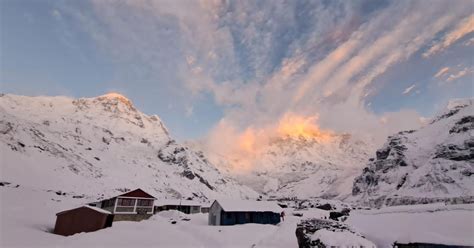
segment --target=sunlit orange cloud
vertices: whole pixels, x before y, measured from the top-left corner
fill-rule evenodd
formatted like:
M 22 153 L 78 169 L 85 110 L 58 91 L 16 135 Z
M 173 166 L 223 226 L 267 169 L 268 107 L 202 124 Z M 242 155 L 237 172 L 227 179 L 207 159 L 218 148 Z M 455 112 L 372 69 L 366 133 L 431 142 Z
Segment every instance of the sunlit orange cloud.
M 288 136 L 293 138 L 297 138 L 302 137 L 308 139 L 312 138 L 321 141 L 328 141 L 332 136 L 332 132 L 328 130 L 321 130 L 317 124 L 318 116 L 316 115 L 307 117 L 290 113 L 286 113 L 280 121 L 277 129 L 277 133 L 281 136 Z
M 255 150 L 256 137 L 255 132 L 252 128 L 248 128 L 240 135 L 239 140 L 240 148 L 246 152 L 251 153 L 253 153 Z
M 239 173 L 245 173 L 251 171 L 260 157 L 262 152 L 270 143 L 270 141 L 276 138 L 287 138 L 298 139 L 302 138 L 307 139 L 313 139 L 319 142 L 327 142 L 331 140 L 333 136 L 333 132 L 329 130 L 321 130 L 317 124 L 318 119 L 318 115 L 309 116 L 305 116 L 292 113 L 286 113 L 277 123 L 261 128 L 257 128 L 249 127 L 239 134 L 236 135 L 236 141 L 234 149 L 229 150 L 231 153 L 226 155 L 233 160 L 232 171 Z

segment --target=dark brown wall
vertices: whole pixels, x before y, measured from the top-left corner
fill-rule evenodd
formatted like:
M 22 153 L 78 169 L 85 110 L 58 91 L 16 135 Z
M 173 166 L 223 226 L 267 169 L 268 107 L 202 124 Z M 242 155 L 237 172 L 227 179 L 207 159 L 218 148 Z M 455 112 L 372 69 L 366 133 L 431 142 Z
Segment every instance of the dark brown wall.
M 77 233 L 84 232 L 89 232 L 96 231 L 103 228 L 107 227 L 107 218 L 108 214 L 98 212 L 93 210 L 86 207 L 83 207 L 66 212 L 61 214 L 57 216 L 54 232 L 56 234 L 67 236 Z
M 114 217 L 114 221 L 140 221 L 145 220 L 151 217 L 153 215 L 151 214 L 116 214 Z

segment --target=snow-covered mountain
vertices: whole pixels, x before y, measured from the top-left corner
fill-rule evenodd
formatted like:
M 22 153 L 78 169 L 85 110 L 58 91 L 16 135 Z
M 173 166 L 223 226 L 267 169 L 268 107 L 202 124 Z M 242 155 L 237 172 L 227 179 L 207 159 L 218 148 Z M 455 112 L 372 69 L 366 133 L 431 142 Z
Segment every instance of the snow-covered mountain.
M 354 178 L 358 175 L 366 163 L 373 149 L 370 142 L 355 138 L 349 134 L 340 134 L 328 133 L 323 136 L 287 136 L 273 137 L 268 144 L 256 153 L 252 159 L 252 169 L 236 176 L 239 181 L 259 192 L 264 193 L 271 197 L 297 197 L 303 199 L 312 197 L 335 198 L 343 199 L 350 194 Z M 211 159 L 221 170 L 238 165 L 241 161 L 237 159 L 208 155 Z
M 165 197 L 210 199 L 224 195 L 239 198 L 258 196 L 253 190 L 237 183 L 231 178 L 220 173 L 202 154 L 178 143 L 171 138 L 166 128 L 158 116 L 149 116 L 138 111 L 129 100 L 120 94 L 112 93 L 98 97 L 75 99 L 64 97 L 30 97 L 5 94 L 0 94 L 0 152 L 1 172 L 0 180 L 45 190 L 59 190 L 76 194 L 95 195 L 108 195 L 122 190 L 140 187 L 159 197 Z
M 445 110 L 434 117 L 430 123 L 418 130 L 404 131 L 389 137 L 386 143 L 376 153 L 376 157 L 371 159 L 367 167 L 363 169 L 363 173 L 355 180 L 352 193 L 355 198 L 364 202 L 375 206 L 388 205 L 398 205 L 441 201 L 464 202 L 474 202 L 474 99 L 452 100 Z

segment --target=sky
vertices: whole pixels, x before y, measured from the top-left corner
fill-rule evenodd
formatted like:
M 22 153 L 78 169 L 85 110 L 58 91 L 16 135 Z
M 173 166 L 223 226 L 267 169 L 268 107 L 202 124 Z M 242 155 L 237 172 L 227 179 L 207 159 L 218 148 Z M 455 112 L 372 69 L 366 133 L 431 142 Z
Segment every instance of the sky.
M 416 128 L 445 105 L 449 99 L 473 97 L 474 55 L 474 2 L 470 0 L 362 0 L 346 1 L 264 0 L 260 1 L 176 0 L 90 0 L 80 1 L 52 0 L 1 0 L 0 5 L 0 92 L 24 95 L 64 95 L 74 97 L 92 97 L 111 92 L 118 92 L 126 96 L 143 112 L 160 116 L 174 137 L 180 140 L 230 137 L 254 130 L 260 130 L 291 116 L 307 118 L 320 128 L 363 135 L 375 134 L 379 138 L 404 129 Z

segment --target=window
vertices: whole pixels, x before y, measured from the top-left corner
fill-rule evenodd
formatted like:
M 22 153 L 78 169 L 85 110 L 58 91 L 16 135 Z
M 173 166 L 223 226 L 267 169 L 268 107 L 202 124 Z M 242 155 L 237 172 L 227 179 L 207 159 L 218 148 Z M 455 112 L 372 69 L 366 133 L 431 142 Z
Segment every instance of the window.
M 151 206 L 153 205 L 153 201 L 152 200 L 144 199 L 139 199 L 137 205 L 140 206 Z
M 113 198 L 111 199 L 103 200 L 102 205 L 101 207 L 103 208 L 114 207 L 115 203 L 115 200 L 117 199 Z
M 121 206 L 134 206 L 135 204 L 135 199 L 131 199 L 119 198 L 118 200 L 118 204 L 116 205 Z

